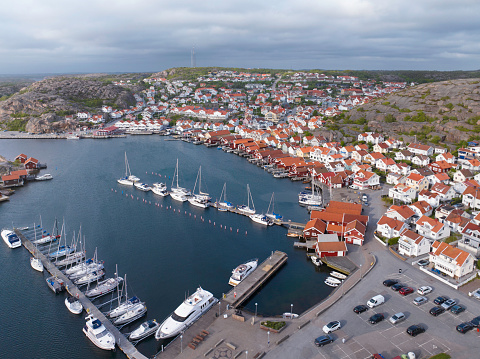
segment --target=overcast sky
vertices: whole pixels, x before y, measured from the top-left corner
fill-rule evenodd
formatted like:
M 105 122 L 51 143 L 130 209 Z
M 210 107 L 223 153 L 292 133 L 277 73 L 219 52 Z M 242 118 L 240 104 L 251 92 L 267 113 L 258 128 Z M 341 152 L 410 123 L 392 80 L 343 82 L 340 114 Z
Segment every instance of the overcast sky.
M 158 71 L 173 67 L 190 66 L 191 50 L 195 46 L 196 66 L 253 67 L 295 69 L 333 69 L 480 70 L 480 0 L 288 0 L 202 0 L 127 0 L 84 0 L 80 1 L 38 0 L 4 1 L 0 15 L 0 74 L 87 72 L 129 72 Z

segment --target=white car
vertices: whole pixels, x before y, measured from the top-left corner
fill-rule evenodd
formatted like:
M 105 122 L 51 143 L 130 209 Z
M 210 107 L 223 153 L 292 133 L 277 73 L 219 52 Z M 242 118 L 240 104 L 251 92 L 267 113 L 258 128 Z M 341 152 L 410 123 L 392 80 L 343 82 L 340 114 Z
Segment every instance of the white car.
M 395 314 L 388 320 L 393 324 L 396 324 L 405 320 L 406 318 L 404 313 L 400 312 Z
M 433 288 L 429 286 L 420 286 L 422 287 L 418 288 L 417 293 L 421 295 L 425 295 L 431 293 L 433 290 Z
M 323 332 L 327 334 L 328 334 L 337 330 L 341 328 L 341 324 L 340 321 L 333 321 L 327 324 L 323 327 Z
M 478 288 L 478 289 L 472 292 L 469 292 L 469 296 L 471 296 L 472 298 L 472 296 L 477 299 L 480 299 L 480 288 Z

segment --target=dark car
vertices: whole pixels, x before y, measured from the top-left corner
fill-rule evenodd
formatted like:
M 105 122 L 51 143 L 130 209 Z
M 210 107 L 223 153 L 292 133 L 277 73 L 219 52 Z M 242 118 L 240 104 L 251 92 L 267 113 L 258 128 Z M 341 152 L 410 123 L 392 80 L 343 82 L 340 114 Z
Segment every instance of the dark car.
M 383 280 L 383 285 L 387 287 L 389 287 L 393 285 L 398 283 L 399 281 L 395 279 L 388 279 L 384 281 Z
M 480 316 L 476 316 L 478 317 L 473 318 L 470 322 L 473 326 L 478 327 L 480 326 Z
M 407 328 L 406 332 L 410 335 L 412 336 L 416 336 L 417 335 L 425 332 L 425 328 L 419 325 L 411 325 L 411 326 Z
M 473 329 L 475 327 L 469 322 L 465 322 L 456 326 L 456 330 L 461 333 L 464 334 L 469 331 Z
M 384 320 L 384 315 L 382 313 L 378 313 L 373 315 L 369 318 L 369 321 L 371 324 L 375 324 L 380 322 L 380 321 Z
M 400 294 L 404 296 L 405 296 L 414 292 L 413 288 L 409 287 L 403 287 L 399 290 L 399 294 Z
M 404 287 L 406 286 L 400 283 L 397 283 L 393 285 L 392 284 L 391 289 L 395 291 L 399 291 L 402 287 Z
M 444 302 L 448 300 L 448 297 L 442 296 L 438 296 L 440 297 L 435 298 L 434 303 L 438 305 L 440 305 L 444 303 Z
M 315 345 L 320 347 L 322 346 L 330 343 L 333 342 L 333 338 L 329 335 L 324 335 L 315 339 L 314 344 L 315 342 Z
M 465 307 L 461 305 L 455 305 L 449 310 L 454 314 L 458 314 L 465 311 Z
M 437 306 L 430 309 L 429 313 L 434 316 L 437 316 L 445 312 L 445 308 L 444 308 L 440 306 Z
M 362 313 L 368 310 L 368 306 L 364 305 L 359 305 L 355 307 L 354 307 L 353 311 L 358 314 Z

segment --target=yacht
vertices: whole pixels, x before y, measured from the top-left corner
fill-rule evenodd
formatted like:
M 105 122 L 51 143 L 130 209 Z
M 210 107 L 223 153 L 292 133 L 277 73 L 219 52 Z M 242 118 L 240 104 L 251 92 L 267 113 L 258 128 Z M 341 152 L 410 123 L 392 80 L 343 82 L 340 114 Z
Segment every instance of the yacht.
M 161 325 L 156 332 L 155 337 L 158 340 L 173 337 L 183 331 L 196 321 L 199 317 L 209 310 L 218 300 L 209 292 L 199 287 L 196 292 L 191 295 L 186 299 L 183 302 Z
M 135 181 L 134 185 L 136 188 L 142 191 L 147 192 L 151 190 L 153 188 L 144 183 L 136 182 Z
M 67 245 L 63 245 L 58 247 L 57 251 L 55 251 L 49 254 L 48 257 L 51 258 L 57 258 L 65 256 L 75 251 L 75 248 Z
M 192 194 L 188 199 L 189 203 L 197 207 L 204 208 L 206 208 L 210 206 L 210 202 L 211 198 L 208 193 L 204 192 L 202 192 L 201 186 L 202 182 L 201 173 L 201 166 L 200 166 Z M 198 193 L 194 193 L 197 187 L 197 182 L 198 184 Z
M 114 278 L 109 278 L 98 283 L 97 287 L 94 288 L 85 292 L 85 296 L 88 297 L 98 297 L 109 293 L 112 292 L 118 287 L 119 283 L 123 281 L 123 277 L 116 277 Z
M 122 303 L 114 309 L 108 313 L 109 318 L 114 318 L 118 317 L 122 315 L 129 310 L 133 308 L 136 304 L 140 303 L 140 299 L 135 296 L 131 298 Z
M 4 241 L 7 245 L 8 247 L 12 248 L 16 248 L 21 246 L 21 242 L 19 238 L 14 231 L 6 229 L 1 230 L 1 236 Z
M 30 260 L 31 267 L 36 270 L 40 272 L 43 272 L 44 268 L 43 264 L 40 259 L 33 257 L 31 257 Z
M 125 172 L 125 176 L 117 180 L 118 184 L 133 186 L 135 182 L 137 182 L 141 180 L 137 177 L 133 175 L 131 175 L 130 168 L 129 166 L 127 156 L 125 151 L 125 166 L 126 170 Z
M 221 195 L 220 194 L 220 199 L 217 203 L 216 201 L 216 206 L 219 211 L 226 211 L 230 210 L 234 208 L 234 206 L 231 202 L 227 201 L 226 190 L 226 183 L 224 183 L 224 184 Z
M 105 350 L 115 350 L 115 338 L 113 334 L 107 330 L 100 320 L 96 318 L 91 315 L 86 316 L 86 323 L 83 329 L 83 331 L 88 338 L 98 347 Z
M 252 215 L 256 213 L 252 195 L 248 184 L 247 185 L 247 205 L 241 205 L 237 206 L 238 211 L 242 214 L 247 215 Z M 251 201 L 252 209 L 250 206 L 250 199 Z
M 179 186 L 178 179 L 178 157 L 177 159 L 176 168 L 173 176 L 170 196 L 171 194 L 172 199 L 183 202 L 187 201 L 187 196 L 191 195 L 190 191 L 185 188 Z M 177 184 L 174 186 L 175 182 Z
M 258 264 L 258 259 L 252 259 L 240 265 L 233 270 L 229 282 L 230 285 L 235 286 L 239 284 L 242 281 L 255 270 Z
M 39 176 L 35 177 L 35 180 L 40 181 L 50 180 L 54 178 L 53 177 L 51 174 L 46 174 Z
M 145 338 L 155 333 L 160 325 L 155 319 L 153 320 L 149 320 L 143 323 L 136 329 L 131 332 L 128 338 L 131 341 L 137 341 Z
M 79 136 L 75 134 L 72 134 L 68 136 L 65 138 L 68 140 L 79 140 L 80 138 Z
M 253 214 L 249 216 L 250 219 L 255 222 L 264 225 L 269 226 L 273 225 L 273 223 L 266 215 L 260 214 Z
M 176 192 L 172 191 L 170 194 L 171 198 L 175 200 L 180 202 L 184 202 L 188 200 L 187 196 L 184 193 L 180 192 Z
M 70 296 L 65 299 L 65 305 L 70 312 L 74 314 L 81 314 L 83 310 L 83 306 L 82 305 L 78 299 L 72 296 Z
M 145 315 L 147 311 L 147 308 L 143 302 L 139 302 L 123 314 L 115 319 L 113 323 L 115 325 L 120 325 L 129 323 Z
M 320 258 L 316 256 L 312 256 L 310 257 L 313 264 L 317 266 L 321 266 L 323 264 Z
M 164 197 L 167 196 L 168 196 L 169 192 L 168 193 L 167 187 L 165 183 L 153 183 L 152 191 L 153 193 Z
M 74 284 L 78 285 L 82 285 L 90 283 L 95 281 L 103 277 L 105 273 L 103 270 L 98 270 L 100 271 L 94 271 L 83 276 L 74 281 Z
M 65 273 L 70 279 L 75 279 L 87 274 L 91 272 L 96 270 L 100 270 L 104 268 L 103 263 L 103 261 L 99 262 L 95 262 L 94 260 L 90 259 L 87 260 L 87 261 L 76 265 L 66 270 Z

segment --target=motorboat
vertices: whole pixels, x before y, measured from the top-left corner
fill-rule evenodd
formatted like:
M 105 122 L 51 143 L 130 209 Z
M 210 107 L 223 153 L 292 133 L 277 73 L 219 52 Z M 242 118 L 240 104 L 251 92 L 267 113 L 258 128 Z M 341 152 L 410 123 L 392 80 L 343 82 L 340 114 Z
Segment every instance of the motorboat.
M 199 287 L 196 291 L 183 301 L 181 305 L 175 309 L 175 311 L 166 319 L 163 322 L 156 332 L 155 337 L 158 340 L 173 337 L 183 331 L 196 321 L 201 316 L 209 310 L 218 300 L 209 292 Z
M 255 222 L 264 225 L 269 226 L 273 225 L 273 223 L 266 215 L 260 214 L 253 214 L 249 216 L 250 219 Z
M 49 258 L 57 258 L 65 256 L 75 251 L 75 248 L 67 245 L 61 245 L 63 246 L 59 246 L 57 250 L 49 254 L 48 255 Z
M 117 180 L 118 184 L 133 186 L 135 182 L 137 182 L 141 180 L 137 177 L 133 175 L 131 175 L 130 168 L 129 166 L 127 156 L 125 151 L 125 168 L 126 168 L 125 172 L 125 176 Z
M 105 273 L 103 270 L 96 270 L 98 271 L 94 271 L 83 276 L 74 281 L 75 284 L 78 285 L 82 285 L 90 283 L 95 281 L 103 277 Z
M 83 307 L 80 301 L 76 298 L 72 296 L 68 296 L 64 301 L 65 305 L 70 312 L 77 315 L 82 313 L 83 309 Z
M 42 181 L 49 180 L 53 179 L 53 176 L 50 174 L 46 174 L 39 176 L 35 177 L 35 180 L 38 181 Z
M 160 325 L 155 319 L 153 320 L 149 320 L 143 323 L 137 328 L 131 332 L 128 338 L 131 341 L 138 341 L 143 339 L 155 333 Z
M 136 182 L 135 181 L 134 185 L 136 188 L 142 191 L 147 192 L 153 189 L 152 188 L 152 187 L 144 183 Z
M 88 338 L 98 347 L 105 350 L 115 350 L 115 338 L 113 334 L 107 330 L 100 320 L 96 318 L 91 315 L 86 316 L 86 323 L 84 327 L 83 326 L 83 331 Z
M 64 289 L 65 291 L 65 284 L 63 280 L 62 279 L 55 276 L 51 276 L 51 277 L 46 278 L 46 283 L 55 294 L 62 292 Z
M 254 205 L 253 198 L 250 191 L 249 185 L 247 183 L 247 205 L 241 205 L 237 206 L 238 211 L 242 214 L 247 215 L 252 215 L 256 213 L 255 207 Z M 252 209 L 250 206 L 250 199 L 251 201 Z
M 153 193 L 164 197 L 167 196 L 168 196 L 169 192 L 168 193 L 167 187 L 165 183 L 153 183 L 152 191 Z
M 333 272 L 330 272 L 330 276 L 333 277 L 334 277 L 341 280 L 345 280 L 347 277 L 347 276 L 341 273 L 335 271 L 331 271 Z
M 192 196 L 188 198 L 189 203 L 197 207 L 204 208 L 206 208 L 210 206 L 210 204 L 209 200 L 197 195 L 192 195 Z
M 109 293 L 114 291 L 123 280 L 123 278 L 121 277 L 116 277 L 114 278 L 109 278 L 102 281 L 98 283 L 98 285 L 94 288 L 85 292 L 85 296 L 90 297 L 98 297 Z
M 321 266 L 323 264 L 320 258 L 316 256 L 312 256 L 310 257 L 313 264 L 317 266 Z
M 286 313 L 283 313 L 282 317 L 285 319 L 294 319 L 299 317 L 299 315 L 294 313 L 288 312 L 284 312 Z
M 335 287 L 339 286 L 341 283 L 341 281 L 333 277 L 327 277 L 324 282 L 324 283 L 328 285 L 328 286 Z
M 111 318 L 115 318 L 120 316 L 132 308 L 137 304 L 140 303 L 140 299 L 135 296 L 134 296 L 121 304 L 109 312 L 108 315 Z
M 121 325 L 129 323 L 145 315 L 147 311 L 147 308 L 143 302 L 141 302 L 136 304 L 131 308 L 112 322 L 115 325 Z
M 188 200 L 187 196 L 184 193 L 180 192 L 173 192 L 173 190 L 170 194 L 170 195 L 172 199 L 180 202 L 184 202 Z
M 70 135 L 65 138 L 68 140 L 78 140 L 81 138 L 77 135 L 73 134 Z
M 30 260 L 31 267 L 35 270 L 41 272 L 43 272 L 44 268 L 43 264 L 40 259 L 33 257 L 31 257 Z
M 9 248 L 16 248 L 21 246 L 21 241 L 14 231 L 6 229 L 1 230 L 1 236 L 2 238 Z
M 230 285 L 235 286 L 239 284 L 242 281 L 255 270 L 258 264 L 258 259 L 254 259 L 250 260 L 240 265 L 233 270 L 229 282 Z

